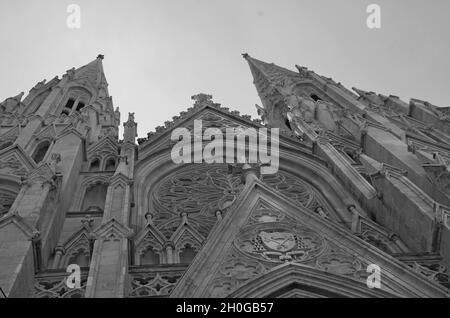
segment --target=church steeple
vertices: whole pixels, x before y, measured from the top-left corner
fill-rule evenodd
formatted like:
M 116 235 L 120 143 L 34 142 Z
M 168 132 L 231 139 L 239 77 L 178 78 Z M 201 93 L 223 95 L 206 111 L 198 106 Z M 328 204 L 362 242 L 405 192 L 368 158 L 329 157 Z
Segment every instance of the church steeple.
M 89 63 L 77 69 L 72 69 L 66 72 L 70 79 L 85 79 L 89 81 L 95 88 L 102 88 L 106 90 L 106 95 L 109 96 L 107 89 L 108 84 L 104 73 L 103 64 L 104 55 L 99 54 L 96 59 Z
M 277 66 L 273 64 L 269 64 L 253 58 L 248 53 L 241 54 L 248 63 L 254 79 L 254 83 L 263 105 L 265 119 L 267 126 L 276 127 L 287 130 L 290 129 L 286 113 L 287 114 L 289 110 L 287 102 L 284 96 L 284 87 L 286 83 L 285 80 L 292 76 L 296 76 L 296 73 Z M 258 109 L 259 113 L 262 109 Z

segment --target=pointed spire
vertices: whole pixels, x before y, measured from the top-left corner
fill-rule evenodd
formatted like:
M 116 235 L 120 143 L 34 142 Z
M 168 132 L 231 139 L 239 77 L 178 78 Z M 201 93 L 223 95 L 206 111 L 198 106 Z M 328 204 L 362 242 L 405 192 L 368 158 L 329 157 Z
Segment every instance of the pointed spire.
M 108 84 L 104 73 L 103 64 L 104 55 L 99 54 L 96 59 L 89 63 L 77 69 L 73 69 L 68 71 L 69 78 L 71 77 L 77 79 L 85 78 L 90 81 L 93 86 L 97 88 L 107 88 Z
M 298 73 L 285 69 L 274 64 L 270 64 L 253 58 L 246 53 L 242 55 L 248 63 L 254 80 L 254 84 L 261 99 L 263 105 L 266 124 L 272 127 L 277 127 L 285 129 L 289 128 L 285 125 L 286 119 L 286 114 L 288 109 L 282 90 L 290 79 L 294 77 L 298 79 Z
M 256 59 L 252 57 L 247 53 L 243 53 L 242 55 L 247 62 L 248 62 L 253 73 L 256 71 L 260 72 L 270 81 L 272 85 L 276 84 L 277 78 L 281 75 L 289 77 L 293 76 L 298 77 L 297 73 L 293 71 L 279 66 L 273 63 L 269 63 Z

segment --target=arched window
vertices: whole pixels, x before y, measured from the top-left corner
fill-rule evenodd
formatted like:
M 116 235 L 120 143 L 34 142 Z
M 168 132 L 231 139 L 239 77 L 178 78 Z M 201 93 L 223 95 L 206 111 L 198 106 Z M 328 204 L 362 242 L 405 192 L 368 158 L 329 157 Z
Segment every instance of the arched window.
M 86 190 L 82 206 L 82 211 L 104 211 L 105 203 L 107 192 L 107 184 L 94 184 L 86 189 Z
M 68 264 L 76 264 L 80 266 L 81 267 L 89 267 L 90 260 L 89 253 L 87 252 L 83 249 L 79 249 L 76 254 L 72 256 L 69 260 Z
M 1 150 L 5 149 L 13 144 L 14 143 L 10 141 L 6 141 L 8 142 L 5 142 L 1 144 L 0 145 L 0 150 Z
M 93 172 L 101 170 L 100 169 L 100 161 L 99 159 L 95 159 L 91 162 L 89 171 Z
M 116 167 L 116 162 L 114 158 L 110 158 L 106 161 L 105 170 L 108 171 L 114 171 Z
M 34 161 L 38 164 L 39 163 L 44 159 L 47 152 L 50 146 L 50 141 L 43 141 L 37 146 L 32 157 Z
M 151 247 L 149 247 L 141 256 L 141 265 L 156 265 L 160 264 L 159 254 Z
M 81 108 L 82 110 L 85 106 L 85 103 L 84 102 L 80 102 L 77 104 L 76 111 L 81 111 Z
M 69 98 L 68 101 L 67 101 L 65 106 L 63 112 L 71 114 L 70 113 L 75 103 L 75 99 L 73 98 Z
M 189 244 L 186 244 L 182 250 L 180 252 L 180 263 L 191 263 L 193 260 L 196 254 L 196 252 L 194 248 Z

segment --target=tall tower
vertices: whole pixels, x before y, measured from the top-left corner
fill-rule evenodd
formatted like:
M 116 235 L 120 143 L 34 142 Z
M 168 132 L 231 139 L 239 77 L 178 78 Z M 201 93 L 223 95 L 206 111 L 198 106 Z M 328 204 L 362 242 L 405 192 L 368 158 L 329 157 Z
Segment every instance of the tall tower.
M 398 99 L 356 90 L 358 96 L 332 80 L 300 67 L 296 72 L 256 60 L 246 54 L 263 106 L 257 106 L 262 120 L 254 119 L 213 101 L 212 96 L 202 93 L 192 96 L 193 105 L 138 140 L 134 113 L 128 113 L 122 138 L 117 137 L 121 113 L 114 109 L 103 70 L 103 55 L 81 68 L 68 70 L 63 77 L 38 83 L 25 98 L 23 93 L 5 100 L 0 106 L 0 286 L 7 297 L 365 297 L 447 297 L 450 284 L 448 275 L 450 232 L 447 183 L 448 169 L 447 110 L 414 99 L 409 105 Z M 176 132 L 192 132 L 194 158 L 209 149 L 226 145 L 233 148 L 232 158 L 256 146 L 225 138 L 229 127 L 240 133 L 261 131 L 266 136 L 269 127 L 279 128 L 282 133 L 269 143 L 276 143 L 278 169 L 266 174 L 259 163 L 239 164 L 222 160 L 178 163 L 172 159 L 172 152 L 179 139 L 172 136 Z M 382 285 L 373 289 L 367 287 L 367 268 L 374 264 L 381 268 Z M 199 120 L 202 124 L 202 135 L 194 128 Z
M 338 178 L 358 201 L 372 219 L 399 237 L 417 254 L 434 255 L 441 264 L 450 265 L 450 200 L 449 182 L 450 128 L 447 114 L 450 109 L 435 106 L 413 98 L 409 104 L 394 96 L 386 96 L 353 88 L 354 93 L 332 79 L 319 75 L 305 67 L 296 66 L 296 72 L 252 58 L 247 54 L 242 54 L 250 67 L 263 107 L 256 106 L 269 125 L 282 128 L 294 134 L 305 143 L 313 146 L 313 152 L 328 162 L 332 173 Z M 416 261 L 423 264 L 419 256 Z
M 77 69 L 73 68 L 69 70 L 60 78 L 56 77 L 49 81 L 44 80 L 36 84 L 22 101 L 23 93 L 5 100 L 0 106 L 0 197 L 1 201 L 0 220 L 0 240 L 2 244 L 0 251 L 0 286 L 8 297 L 29 295 L 33 293 L 35 274 L 45 269 L 62 268 L 68 257 L 90 259 L 89 242 L 83 247 L 80 241 L 63 242 L 81 228 L 89 228 L 90 222 L 79 222 L 87 215 L 78 215 L 80 211 L 92 211 L 92 216 L 104 209 L 105 204 L 101 197 L 106 194 L 99 183 L 89 190 L 92 194 L 77 206 L 74 200 L 78 195 L 78 183 L 98 174 L 105 175 L 105 171 L 115 171 L 118 159 L 118 127 L 120 119 L 120 112 L 114 110 L 102 64 L 103 56 L 99 55 L 94 61 Z M 67 229 L 67 223 L 80 223 Z

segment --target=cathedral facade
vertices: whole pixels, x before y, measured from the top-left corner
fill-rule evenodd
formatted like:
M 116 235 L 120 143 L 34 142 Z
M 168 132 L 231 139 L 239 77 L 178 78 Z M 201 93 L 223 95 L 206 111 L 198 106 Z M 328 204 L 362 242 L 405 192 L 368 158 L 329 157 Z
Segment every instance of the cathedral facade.
M 261 105 L 256 105 L 260 119 L 255 119 L 215 103 L 210 95 L 199 94 L 192 97 L 193 105 L 142 138 L 137 138 L 137 124 L 132 112 L 123 124 L 123 136 L 119 137 L 120 111 L 113 107 L 102 65 L 103 55 L 83 67 L 70 69 L 63 76 L 37 83 L 24 99 L 23 93 L 0 103 L 0 297 L 72 298 L 87 297 L 249 297 L 449 297 L 450 282 L 447 268 L 450 264 L 450 110 L 416 99 L 407 103 L 396 97 L 347 88 L 331 79 L 299 66 L 293 71 L 242 54 L 252 73 Z M 195 120 L 201 120 L 203 127 L 225 132 L 227 128 L 253 129 L 279 128 L 279 168 L 276 173 L 264 174 L 259 163 L 174 163 L 170 154 L 177 141 L 170 137 L 175 128 L 192 128 Z

